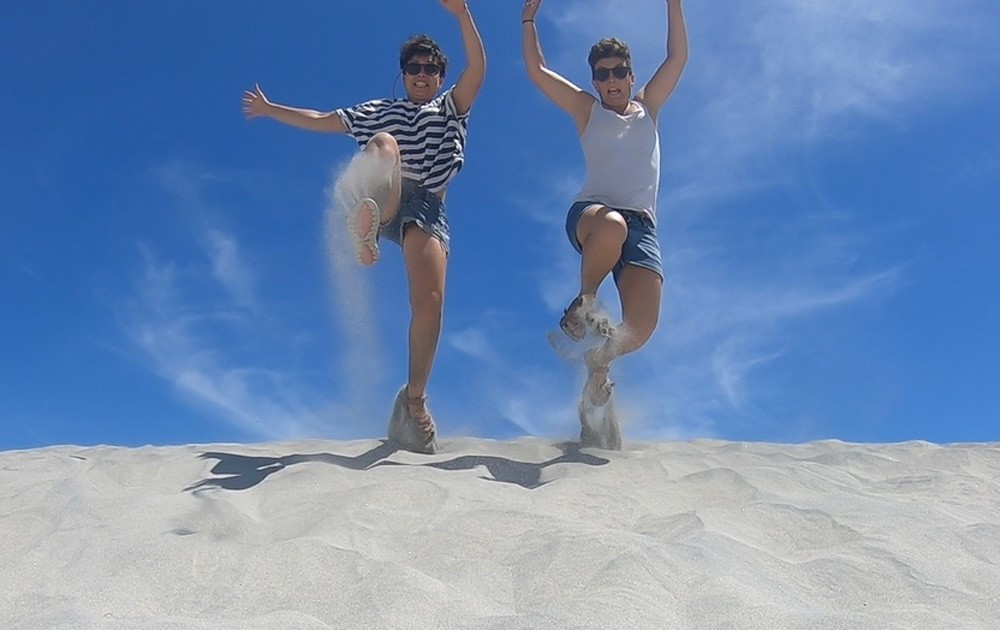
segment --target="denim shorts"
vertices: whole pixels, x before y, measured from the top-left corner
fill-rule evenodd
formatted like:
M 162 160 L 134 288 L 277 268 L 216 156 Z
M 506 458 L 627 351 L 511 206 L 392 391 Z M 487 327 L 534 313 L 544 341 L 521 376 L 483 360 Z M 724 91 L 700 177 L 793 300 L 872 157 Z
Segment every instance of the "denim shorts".
M 450 252 L 450 232 L 444 203 L 437 195 L 410 179 L 403 178 L 400 205 L 397 213 L 391 222 L 380 227 L 379 236 L 396 243 L 402 247 L 404 231 L 407 224 L 413 223 L 422 230 L 438 239 L 441 243 L 446 254 Z
M 623 215 L 627 226 L 627 233 L 620 258 L 611 271 L 617 284 L 620 274 L 627 264 L 651 270 L 663 280 L 663 274 L 659 244 L 654 223 L 650 217 L 643 212 L 610 208 Z M 582 253 L 582 248 L 576 237 L 576 229 L 582 214 L 591 206 L 604 204 L 591 201 L 578 201 L 573 204 L 569 210 L 566 221 L 566 233 L 572 245 L 577 251 Z

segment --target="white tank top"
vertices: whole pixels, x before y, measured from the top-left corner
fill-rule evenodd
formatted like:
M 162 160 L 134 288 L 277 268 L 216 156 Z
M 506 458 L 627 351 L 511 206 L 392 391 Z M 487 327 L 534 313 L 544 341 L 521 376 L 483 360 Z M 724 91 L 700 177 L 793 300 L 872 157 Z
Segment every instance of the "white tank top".
M 599 101 L 595 101 L 588 123 L 580 137 L 586 165 L 586 179 L 576 201 L 595 201 L 613 208 L 639 211 L 647 214 L 655 225 L 660 163 L 659 141 L 655 122 L 643 104 L 631 100 L 630 113 L 622 115 L 603 107 Z

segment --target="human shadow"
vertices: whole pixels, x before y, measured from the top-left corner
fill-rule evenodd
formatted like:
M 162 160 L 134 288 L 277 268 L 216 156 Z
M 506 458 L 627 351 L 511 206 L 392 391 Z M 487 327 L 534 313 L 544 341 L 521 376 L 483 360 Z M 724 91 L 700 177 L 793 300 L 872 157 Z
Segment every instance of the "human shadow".
M 295 454 L 279 457 L 263 457 L 213 451 L 200 454 L 198 459 L 215 459 L 219 461 L 209 470 L 213 477 L 200 480 L 182 490 L 186 492 L 214 488 L 235 491 L 247 490 L 263 482 L 267 477 L 293 465 L 309 462 L 324 463 L 359 471 L 368 470 L 380 466 L 403 466 L 426 467 L 448 471 L 471 470 L 484 467 L 492 477 L 480 476 L 483 480 L 517 485 L 526 489 L 536 489 L 549 482 L 541 480 L 543 469 L 560 464 L 572 464 L 600 466 L 610 463 L 608 459 L 582 452 L 578 443 L 569 442 L 556 444 L 562 454 L 542 463 L 520 461 L 502 457 L 486 455 L 465 455 L 449 460 L 416 464 L 387 460 L 400 449 L 396 444 L 383 439 L 379 445 L 357 456 L 347 456 L 329 453 L 307 454 Z
M 328 453 L 308 454 L 295 454 L 279 457 L 262 457 L 220 452 L 206 452 L 199 455 L 199 459 L 217 459 L 218 463 L 209 472 L 218 477 L 204 479 L 186 487 L 183 491 L 191 491 L 211 487 L 237 491 L 248 489 L 260 483 L 269 476 L 290 466 L 308 462 L 327 463 L 354 470 L 365 470 L 380 460 L 387 458 L 399 450 L 398 446 L 383 440 L 379 445 L 357 456 L 347 456 Z
M 550 482 L 541 480 L 543 469 L 559 464 L 577 464 L 593 466 L 602 466 L 611 462 L 607 459 L 582 452 L 578 443 L 568 442 L 555 445 L 562 451 L 561 455 L 541 463 L 520 461 L 501 457 L 485 455 L 467 455 L 444 461 L 419 464 L 409 464 L 388 460 L 375 462 L 371 467 L 386 466 L 417 466 L 449 471 L 470 470 L 485 467 L 492 477 L 480 476 L 483 480 L 517 485 L 527 489 L 536 489 Z

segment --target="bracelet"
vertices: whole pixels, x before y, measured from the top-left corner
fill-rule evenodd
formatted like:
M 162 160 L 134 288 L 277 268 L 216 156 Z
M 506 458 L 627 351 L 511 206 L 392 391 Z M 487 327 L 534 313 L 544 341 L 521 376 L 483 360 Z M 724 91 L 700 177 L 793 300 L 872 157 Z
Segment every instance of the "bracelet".
M 522 24 L 529 23 L 533 23 L 536 21 L 533 19 L 524 19 L 526 20 L 522 20 Z

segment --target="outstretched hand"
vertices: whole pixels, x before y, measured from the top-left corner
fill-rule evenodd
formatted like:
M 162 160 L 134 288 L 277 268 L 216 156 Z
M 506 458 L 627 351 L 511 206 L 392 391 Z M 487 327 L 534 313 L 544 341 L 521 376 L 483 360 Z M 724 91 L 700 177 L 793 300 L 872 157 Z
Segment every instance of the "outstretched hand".
M 439 0 L 442 6 L 449 12 L 456 16 L 460 16 L 468 11 L 467 0 Z
M 534 19 L 540 6 L 542 0 L 525 0 L 522 11 L 521 20 L 527 20 Z
M 245 91 L 242 99 L 244 116 L 249 120 L 258 117 L 267 115 L 268 109 L 271 105 L 262 91 L 259 85 L 255 83 L 254 89 Z

